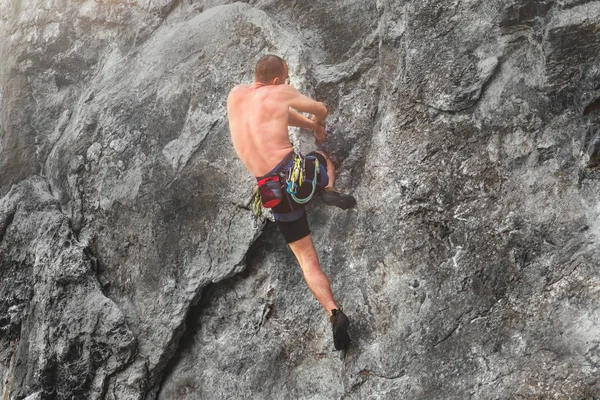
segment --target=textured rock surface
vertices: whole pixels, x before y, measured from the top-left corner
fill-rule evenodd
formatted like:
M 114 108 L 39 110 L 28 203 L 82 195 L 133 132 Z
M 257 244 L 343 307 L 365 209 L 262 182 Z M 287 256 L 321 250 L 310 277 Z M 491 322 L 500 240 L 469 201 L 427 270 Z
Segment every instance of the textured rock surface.
M 600 1 L 338 1 L 291 2 L 270 0 L 235 3 L 227 1 L 68 1 L 0 0 L 0 196 L 0 392 L 9 398 L 199 399 L 204 398 L 581 398 L 600 394 L 600 328 L 598 263 L 600 232 L 599 174 L 594 168 L 600 164 Z M 293 85 L 330 106 L 328 149 L 343 159 L 336 182 L 358 199 L 358 208 L 346 212 L 311 204 L 309 221 L 324 270 L 332 277 L 334 292 L 352 320 L 353 347 L 346 353 L 334 352 L 327 320 L 305 285 L 291 254 L 271 224 L 254 231 L 246 209 L 253 183 L 230 146 L 225 111 L 225 96 L 234 83 L 251 80 L 254 61 L 269 51 L 288 59 Z M 301 150 L 310 148 L 311 136 L 294 131 Z
M 47 182 L 38 178 L 32 178 L 13 187 L 0 203 L 0 220 L 2 268 L 0 272 L 2 279 L 0 310 L 2 354 L 2 362 L 9 360 L 11 372 L 3 374 L 9 376 L 10 386 L 4 390 L 14 398 L 22 398 L 35 391 L 43 398 L 104 398 L 109 378 L 130 363 L 134 357 L 136 342 L 134 336 L 127 326 L 123 314 L 113 302 L 102 294 L 93 269 L 95 264 L 84 244 L 76 240 L 69 225 L 69 220 L 60 209 L 60 205 L 49 192 Z

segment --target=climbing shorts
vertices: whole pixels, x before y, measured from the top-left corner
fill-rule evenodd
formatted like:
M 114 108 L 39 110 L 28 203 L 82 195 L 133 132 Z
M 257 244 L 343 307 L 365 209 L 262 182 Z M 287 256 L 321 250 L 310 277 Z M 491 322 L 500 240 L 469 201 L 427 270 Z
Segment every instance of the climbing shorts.
M 283 236 L 287 244 L 292 243 L 305 237 L 309 235 L 310 231 L 307 219 L 307 215 L 304 211 L 298 219 L 293 221 L 287 222 L 276 220 L 277 227 Z

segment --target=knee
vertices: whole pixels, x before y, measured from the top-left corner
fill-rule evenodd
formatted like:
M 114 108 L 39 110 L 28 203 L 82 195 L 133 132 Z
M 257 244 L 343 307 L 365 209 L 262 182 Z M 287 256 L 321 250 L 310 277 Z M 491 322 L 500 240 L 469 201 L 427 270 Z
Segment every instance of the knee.
M 321 272 L 321 270 L 319 260 L 317 256 L 315 255 L 310 255 L 312 256 L 304 257 L 304 258 L 300 264 L 301 268 L 306 275 L 306 273 Z
M 330 284 L 329 278 L 320 268 L 317 263 L 314 268 L 303 270 L 303 275 L 306 282 L 315 283 L 326 284 Z
M 306 279 L 316 278 L 323 274 L 323 272 L 321 269 L 318 257 L 314 256 L 315 257 L 307 257 L 303 259 L 303 260 L 299 262 L 301 270 Z

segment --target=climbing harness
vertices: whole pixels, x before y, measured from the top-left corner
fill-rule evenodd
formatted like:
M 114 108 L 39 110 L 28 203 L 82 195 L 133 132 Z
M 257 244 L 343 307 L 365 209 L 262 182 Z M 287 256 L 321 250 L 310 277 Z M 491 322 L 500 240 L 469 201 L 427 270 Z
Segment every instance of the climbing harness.
M 294 202 L 302 205 L 308 203 L 313 197 L 316 191 L 318 176 L 320 170 L 318 158 L 312 155 L 306 157 L 293 153 L 292 160 L 281 162 L 281 168 L 270 175 L 265 176 L 258 179 L 250 205 L 253 217 L 254 227 L 257 228 L 262 215 L 262 208 L 272 208 L 278 205 L 283 197 L 283 187 L 289 193 Z M 310 182 L 312 189 L 310 194 L 304 198 L 300 198 L 296 196 L 299 188 L 306 182 Z M 305 170 L 307 158 L 313 160 L 315 165 L 315 172 L 312 180 L 307 179 Z M 290 201 L 290 207 L 293 211 L 294 208 Z

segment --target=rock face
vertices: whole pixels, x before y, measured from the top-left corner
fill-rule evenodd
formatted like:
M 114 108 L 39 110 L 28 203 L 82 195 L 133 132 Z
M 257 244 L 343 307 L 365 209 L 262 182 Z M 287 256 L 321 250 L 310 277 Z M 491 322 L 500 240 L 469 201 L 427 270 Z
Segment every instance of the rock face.
M 127 325 L 123 314 L 112 300 L 103 295 L 93 270 L 96 262 L 84 245 L 74 237 L 67 216 L 63 213 L 57 200 L 50 194 L 46 180 L 34 177 L 15 185 L 0 203 L 2 242 L 0 246 L 2 261 L 2 303 L 2 360 L 10 360 L 9 371 L 3 371 L 9 383 L 4 392 L 12 398 L 23 398 L 32 392 L 39 393 L 42 398 L 105 398 L 109 378 L 127 366 L 134 358 L 136 339 Z
M 131 1 L 83 1 L 0 0 L 0 277 L 0 392 L 4 399 L 54 399 L 377 398 L 388 399 L 505 398 L 582 398 L 600 395 L 600 326 L 598 265 L 600 233 L 600 89 L 600 2 L 596 1 L 341 1 L 296 2 L 264 0 L 246 2 L 173 0 Z M 346 353 L 334 352 L 328 319 L 308 290 L 291 253 L 271 222 L 254 228 L 247 207 L 254 183 L 230 145 L 225 106 L 227 93 L 235 83 L 251 81 L 255 60 L 269 52 L 287 59 L 293 85 L 329 106 L 327 150 L 341 158 L 336 185 L 357 198 L 356 210 L 329 209 L 318 200 L 309 206 L 309 222 L 324 271 L 331 277 L 335 295 L 351 319 L 352 346 Z M 310 149 L 310 133 L 292 132 L 300 150 Z

